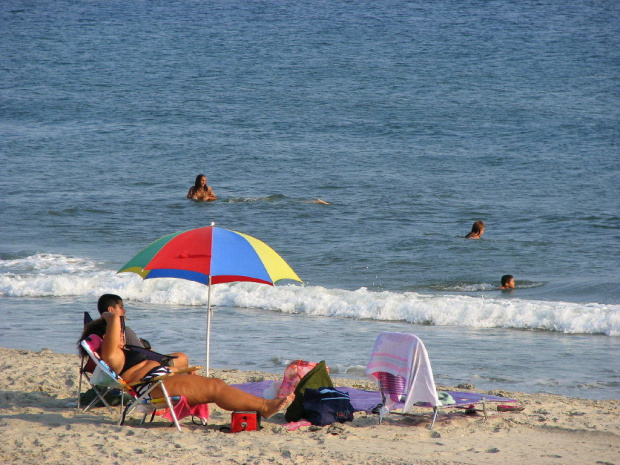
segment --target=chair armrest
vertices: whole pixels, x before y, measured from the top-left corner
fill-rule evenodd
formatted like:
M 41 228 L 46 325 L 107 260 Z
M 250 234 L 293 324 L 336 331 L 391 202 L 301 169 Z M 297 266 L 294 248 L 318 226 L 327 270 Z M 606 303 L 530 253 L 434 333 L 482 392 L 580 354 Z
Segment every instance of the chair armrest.
M 189 373 L 197 371 L 203 368 L 202 366 L 187 366 L 189 367 L 182 368 L 173 373 L 174 374 L 178 374 Z
M 174 375 L 188 373 L 196 371 L 203 367 L 197 366 L 190 366 L 180 369 L 173 373 L 168 374 L 152 378 L 148 383 L 153 383 L 167 378 Z M 138 382 L 129 383 L 129 386 L 133 387 L 142 384 L 146 384 L 142 381 L 136 381 Z

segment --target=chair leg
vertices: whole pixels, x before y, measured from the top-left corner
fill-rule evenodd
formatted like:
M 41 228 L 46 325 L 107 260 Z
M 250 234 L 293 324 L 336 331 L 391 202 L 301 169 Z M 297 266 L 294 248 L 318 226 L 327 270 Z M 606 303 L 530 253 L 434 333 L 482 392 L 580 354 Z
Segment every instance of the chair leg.
M 119 417 L 121 417 L 125 409 L 125 391 L 121 390 L 119 393 L 119 394 L 121 397 L 120 407 L 119 412 Z
M 148 397 L 150 393 L 157 385 L 157 383 L 153 383 L 142 395 L 136 398 L 132 402 L 128 404 L 123 415 L 123 417 L 119 423 L 119 425 L 122 425 L 126 417 L 133 412 L 139 404 L 141 402 Z
M 161 386 L 162 392 L 164 396 L 165 401 L 167 405 L 170 410 L 171 415 L 173 419 L 173 423 L 176 427 L 179 432 L 182 431 L 168 393 L 163 383 L 163 380 L 159 380 L 158 382 L 152 383 L 146 391 L 139 397 L 126 407 L 121 419 L 119 422 L 119 426 L 123 424 L 126 416 L 130 414 L 136 407 L 139 403 L 146 399 L 153 389 L 158 386 Z M 145 415 L 141 424 L 145 421 L 147 415 Z M 155 414 L 153 411 L 153 416 Z
M 382 424 L 383 418 L 390 414 L 390 410 L 384 405 L 382 405 L 379 410 L 379 424 Z
M 169 409 L 175 425 L 178 431 L 181 432 L 181 428 L 178 421 L 177 417 L 172 404 L 168 393 L 162 380 L 159 381 L 159 382 L 167 404 Z
M 83 378 L 86 377 L 90 384 L 90 379 L 87 372 L 83 369 L 86 365 L 87 361 L 87 357 L 83 356 L 82 355 L 80 363 L 78 383 L 77 394 L 77 409 L 80 410 L 82 409 L 81 397 L 82 391 Z
M 121 426 L 124 424 L 126 418 L 127 412 L 130 406 L 128 405 L 123 411 L 121 414 L 118 425 Z
M 438 412 L 438 407 L 434 406 L 436 407 L 433 407 L 433 414 L 431 422 L 429 429 L 432 430 L 434 426 L 435 422 Z
M 110 391 L 111 391 L 111 388 L 107 388 L 103 391 L 99 391 L 96 386 L 92 386 L 93 389 L 97 396 L 91 401 L 89 405 L 84 408 L 84 412 L 88 411 L 95 403 L 98 399 L 101 400 L 104 405 L 112 415 L 114 413 L 109 404 L 105 399 L 105 395 Z
M 82 380 L 83 374 L 82 370 L 82 366 L 80 369 L 78 386 L 77 397 L 77 409 L 80 410 L 81 410 L 81 398 Z
M 388 415 L 389 415 L 389 410 L 386 406 L 387 401 L 387 397 L 386 393 L 382 391 L 381 393 L 382 395 L 382 402 L 380 407 L 379 408 L 379 425 L 381 425 L 384 417 Z

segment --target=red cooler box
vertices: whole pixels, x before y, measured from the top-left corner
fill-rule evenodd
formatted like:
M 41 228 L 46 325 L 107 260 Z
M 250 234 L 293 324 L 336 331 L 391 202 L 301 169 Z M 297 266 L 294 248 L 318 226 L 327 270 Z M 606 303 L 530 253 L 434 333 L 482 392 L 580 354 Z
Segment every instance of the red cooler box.
M 233 411 L 231 418 L 231 432 L 234 433 L 244 431 L 255 431 L 261 429 L 260 420 L 261 422 L 261 417 L 259 413 L 255 411 Z

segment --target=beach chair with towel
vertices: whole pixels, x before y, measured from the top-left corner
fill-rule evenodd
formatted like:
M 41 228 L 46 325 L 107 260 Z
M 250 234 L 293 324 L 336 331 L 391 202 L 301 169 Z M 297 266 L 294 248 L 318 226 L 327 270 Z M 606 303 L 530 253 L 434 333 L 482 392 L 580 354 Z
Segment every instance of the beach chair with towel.
M 150 412 L 152 421 L 156 412 L 164 410 L 163 417 L 169 419 L 180 432 L 181 428 L 178 419 L 190 415 L 199 417 L 204 426 L 209 415 L 208 405 L 204 404 L 199 406 L 189 407 L 184 396 L 178 397 L 170 397 L 163 382 L 169 375 L 150 379 L 148 388 L 139 396 L 134 387 L 144 383 L 139 382 L 130 384 L 124 381 L 121 376 L 114 372 L 100 357 L 98 351 L 102 342 L 100 336 L 92 335 L 79 343 L 95 367 L 91 376 L 84 376 L 97 394 L 97 398 L 101 400 L 112 414 L 113 410 L 106 400 L 106 394 L 112 390 L 116 390 L 129 395 L 132 401 L 125 407 L 124 396 L 121 396 L 118 425 L 122 425 L 127 417 L 136 410 L 144 415 L 140 424 L 145 423 L 146 417 Z M 150 392 L 157 387 L 161 387 L 164 397 L 157 399 L 150 399 Z M 187 367 L 183 372 L 195 371 L 199 367 Z M 90 409 L 89 404 L 84 410 Z
M 464 409 L 466 414 L 475 414 L 480 411 L 487 418 L 486 404 L 498 403 L 497 411 L 520 411 L 524 408 L 519 406 L 516 399 L 489 394 L 465 391 L 437 391 L 428 354 L 422 341 L 416 335 L 393 332 L 382 332 L 377 338 L 365 374 L 378 385 L 380 391 L 366 390 L 344 386 L 336 386 L 337 390 L 349 394 L 353 412 L 379 413 L 379 423 L 390 413 L 410 415 L 414 407 L 432 410 L 429 429 L 434 427 L 440 408 Z M 289 407 L 285 414 L 286 421 L 295 422 L 302 418 L 303 410 L 302 404 L 303 400 L 302 389 L 320 386 L 330 386 L 331 381 L 325 371 L 327 378 L 316 381 L 315 386 L 308 386 L 310 379 L 317 375 L 312 371 L 325 370 L 324 361 L 300 380 L 295 390 L 295 400 Z M 266 380 L 261 382 L 251 382 L 233 385 L 254 396 L 263 396 L 265 392 L 272 391 L 272 381 Z M 481 410 L 475 408 L 476 403 L 483 405 Z
M 422 341 L 416 335 L 394 332 L 383 332 L 377 337 L 366 371 L 366 375 L 377 383 L 382 396 L 382 404 L 379 408 L 379 424 L 389 414 L 396 404 L 404 403 L 401 413 L 408 413 L 416 403 L 424 403 L 431 406 L 433 410 L 430 429 L 433 428 L 441 403 L 436 389 L 430 362 L 426 349 Z

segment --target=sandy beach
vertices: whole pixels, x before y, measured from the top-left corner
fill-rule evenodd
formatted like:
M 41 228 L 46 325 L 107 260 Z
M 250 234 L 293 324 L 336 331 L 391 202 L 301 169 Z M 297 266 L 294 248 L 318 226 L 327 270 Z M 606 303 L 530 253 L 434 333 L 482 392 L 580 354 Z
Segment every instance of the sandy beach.
M 620 464 L 620 400 L 597 401 L 542 394 L 493 391 L 489 393 L 517 399 L 524 408 L 522 412 L 498 412 L 491 408 L 489 417 L 465 415 L 463 410 L 441 413 L 433 430 L 428 429 L 427 418 L 392 415 L 380 426 L 377 416 L 358 411 L 353 422 L 346 423 L 341 434 L 330 434 L 327 427 L 313 431 L 308 426 L 290 432 L 283 426 L 286 422 L 282 412 L 263 422 L 263 430 L 231 434 L 218 431 L 230 423 L 230 413 L 211 405 L 211 419 L 206 427 L 193 424 L 189 417 L 181 421 L 183 432 L 178 432 L 159 419 L 149 424 L 139 426 L 139 416 L 133 416 L 125 426 L 117 426 L 114 417 L 102 407 L 86 412 L 76 410 L 76 394 L 78 378 L 78 355 L 61 354 L 45 349 L 38 352 L 0 348 L 1 390 L 0 413 L 0 462 L 7 464 L 188 464 L 222 463 L 237 464 L 507 464 Z M 231 370 L 214 370 L 214 375 L 230 383 L 279 379 L 277 374 Z M 334 378 L 334 385 L 373 389 L 373 384 L 367 381 Z

